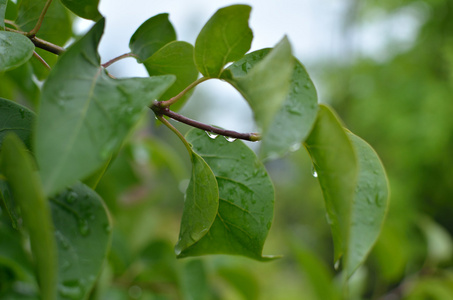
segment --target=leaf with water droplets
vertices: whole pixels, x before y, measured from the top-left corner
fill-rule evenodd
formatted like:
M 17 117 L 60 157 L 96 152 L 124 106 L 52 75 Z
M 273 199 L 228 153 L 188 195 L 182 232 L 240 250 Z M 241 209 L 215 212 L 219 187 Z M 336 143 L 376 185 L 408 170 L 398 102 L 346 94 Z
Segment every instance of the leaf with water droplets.
M 113 79 L 109 77 L 100 65 L 97 49 L 104 27 L 103 18 L 80 40 L 72 45 L 62 56 L 51 72 L 43 87 L 36 129 L 36 155 L 43 181 L 45 191 L 49 196 L 88 176 L 101 167 L 110 156 L 120 145 L 143 111 L 152 101 L 160 96 L 174 81 L 174 76 L 170 75 L 141 78 Z
M 53 233 L 53 228 L 49 204 L 45 197 L 41 183 L 32 158 L 23 145 L 17 136 L 11 133 L 4 140 L 0 157 L 0 168 L 1 172 L 5 177 L 11 188 L 14 199 L 21 209 L 21 214 L 25 227 L 28 231 L 31 249 L 35 264 L 35 268 L 40 286 L 41 295 L 42 299 L 56 299 L 57 273 L 57 249 L 55 239 Z
M 185 194 L 184 208 L 181 223 L 179 239 L 177 244 L 175 250 L 178 255 L 197 242 L 207 234 L 216 217 L 219 203 L 219 192 L 215 176 L 206 162 L 197 153 L 191 153 L 192 165 L 192 175 Z
M 12 101 L 6 99 L 0 98 L 0 148 L 4 138 L 9 132 L 14 132 L 22 141 L 28 149 L 31 149 L 31 138 L 32 124 L 35 118 L 35 114 L 27 108 Z
M 352 133 L 347 133 L 356 152 L 358 163 L 358 179 L 355 191 L 355 195 L 352 207 L 348 248 L 346 259 L 346 267 L 348 276 L 351 276 L 356 269 L 364 262 L 368 254 L 371 250 L 379 235 L 385 218 L 389 200 L 389 188 L 385 170 L 377 154 L 370 145 L 360 138 Z
M 250 48 L 253 37 L 253 34 L 248 25 L 248 21 L 252 7 L 245 5 L 233 5 L 219 9 L 209 20 L 200 31 L 195 44 L 195 50 L 194 55 L 195 63 L 198 69 L 204 76 L 208 77 L 217 78 L 226 64 L 241 58 Z
M 101 198 L 92 190 L 82 183 L 77 183 L 72 187 L 52 198 L 50 202 L 53 222 L 56 229 L 55 233 L 58 249 L 58 292 L 61 299 L 85 299 L 90 292 L 97 278 L 106 259 L 111 237 L 111 231 L 107 230 L 111 225 L 105 206 Z
M 326 105 L 320 105 L 317 118 L 313 128 L 305 143 L 314 165 L 314 171 L 320 183 L 324 198 L 329 222 L 331 228 L 334 245 L 334 261 L 337 262 L 347 252 L 347 244 L 350 225 L 351 207 L 354 195 L 358 172 L 356 158 L 353 147 L 342 125 L 336 115 Z
M 219 204 L 214 223 L 200 240 L 180 252 L 178 257 L 195 256 L 207 254 L 228 254 L 241 255 L 260 260 L 268 260 L 273 257 L 261 256 L 264 243 L 272 222 L 274 199 L 274 190 L 270 179 L 264 167 L 259 161 L 254 152 L 241 141 L 229 142 L 221 138 L 211 139 L 202 131 L 194 129 L 187 134 L 186 138 L 193 146 L 193 150 L 203 158 L 212 170 L 216 177 L 219 190 Z
M 260 126 L 264 133 L 268 131 L 276 115 L 288 94 L 291 78 L 294 66 L 294 59 L 291 53 L 291 46 L 286 36 L 271 50 L 264 49 L 247 55 L 227 68 L 222 74 L 221 78 L 225 80 L 235 87 L 244 97 L 249 104 L 253 112 L 256 123 Z

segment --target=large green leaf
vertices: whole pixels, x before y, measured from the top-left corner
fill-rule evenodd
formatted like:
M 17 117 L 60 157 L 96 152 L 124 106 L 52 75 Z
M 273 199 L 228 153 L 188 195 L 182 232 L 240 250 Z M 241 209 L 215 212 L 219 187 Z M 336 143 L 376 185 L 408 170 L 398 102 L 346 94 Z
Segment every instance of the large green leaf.
M 388 205 L 389 195 L 389 186 L 384 168 L 377 154 L 370 145 L 363 140 L 352 133 L 347 133 L 356 152 L 358 163 L 358 177 L 354 200 L 352 204 L 348 250 L 346 258 L 346 268 L 349 277 L 363 263 L 376 241 L 380 233 L 385 217 Z
M 15 135 L 11 134 L 4 139 L 0 160 L 0 170 L 5 176 L 12 189 L 14 199 L 21 209 L 21 215 L 29 234 L 31 248 L 41 292 L 42 299 L 56 299 L 57 275 L 57 251 L 49 204 L 45 197 L 38 174 L 35 170 L 32 159 L 20 140 Z
M 149 75 L 159 75 L 172 74 L 176 76 L 176 82 L 159 98 L 163 100 L 167 100 L 178 94 L 190 84 L 197 79 L 198 73 L 193 60 L 193 46 L 188 43 L 179 41 L 175 41 L 168 44 L 163 47 L 150 57 L 144 63 Z M 186 94 L 185 96 L 172 106 L 172 110 L 177 110 L 183 104 L 185 99 L 190 95 Z
M 312 159 L 314 168 L 320 183 L 324 198 L 327 212 L 328 222 L 331 227 L 334 245 L 334 260 L 337 265 L 340 259 L 347 251 L 348 239 L 350 228 L 351 210 L 357 179 L 358 169 L 355 152 L 353 146 L 336 115 L 326 105 L 320 105 L 317 118 L 314 127 L 306 141 L 305 145 Z
M 107 212 L 102 200 L 94 191 L 81 183 L 78 183 L 50 200 L 51 206 L 53 222 L 55 227 L 55 233 L 58 249 L 58 285 L 59 299 L 86 299 L 100 273 L 102 267 L 105 262 L 110 242 L 111 226 Z
M 253 34 L 248 25 L 248 21 L 252 7 L 245 5 L 233 5 L 218 10 L 207 22 L 198 35 L 195 45 L 195 52 L 194 56 L 196 65 L 198 69 L 204 76 L 209 77 L 217 78 L 226 64 L 241 58 L 250 48 L 253 37 Z
M 59 45 L 64 45 L 72 35 L 72 22 L 66 9 L 59 1 L 53 1 L 46 14 L 40 29 L 37 34 L 40 38 Z M 48 0 L 21 0 L 18 9 L 18 16 L 15 22 L 23 31 L 29 31 L 34 28 L 45 5 Z
M 174 77 L 170 75 L 145 78 L 132 78 L 117 80 L 110 78 L 100 66 L 97 49 L 104 27 L 103 18 L 85 36 L 64 53 L 53 69 L 43 87 L 37 124 L 35 150 L 46 194 L 53 194 L 89 175 L 100 167 L 120 145 L 131 128 L 137 121 L 144 108 L 161 95 L 174 81 Z
M 4 21 L 5 17 L 6 9 L 8 1 L 9 0 L 0 0 L 0 30 L 4 30 L 5 24 L 4 26 Z
M 289 42 L 285 36 L 268 54 L 266 50 L 261 50 L 247 55 L 240 60 L 234 63 L 224 71 L 221 77 L 232 85 L 242 94 L 249 104 L 254 114 L 254 117 L 258 125 L 266 132 L 273 121 L 277 112 L 279 111 L 288 94 L 294 66 L 294 59 L 291 53 L 291 47 Z
M 196 243 L 208 233 L 213 223 L 216 218 L 219 204 L 219 191 L 215 177 L 212 171 L 206 162 L 197 153 L 191 153 L 192 167 L 192 173 L 190 181 L 185 194 L 184 208 L 181 223 L 179 239 L 175 247 L 176 254 L 179 256 L 188 248 Z
M 265 240 L 271 225 L 273 216 L 274 188 L 264 167 L 259 161 L 253 151 L 248 148 L 242 141 L 229 142 L 221 136 L 213 140 L 205 132 L 194 129 L 187 134 L 187 139 L 193 146 L 193 150 L 201 156 L 208 164 L 216 176 L 219 189 L 219 206 L 215 221 L 204 236 L 190 247 L 181 250 L 177 257 L 195 256 L 207 254 L 233 254 L 246 256 L 259 260 L 268 260 L 272 257 L 262 257 L 262 251 Z
M 0 98 L 0 148 L 4 138 L 9 132 L 13 132 L 24 142 L 28 149 L 30 149 L 31 143 L 31 131 L 32 123 L 35 117 L 34 113 L 27 108 L 12 101 Z
M 99 20 L 102 17 L 98 10 L 98 8 L 99 0 L 61 0 L 62 3 L 69 9 L 77 15 L 83 18 L 88 19 L 95 21 Z
M 165 13 L 163 14 L 159 14 L 150 18 L 139 27 L 132 36 L 130 40 L 129 46 L 132 52 L 139 57 L 141 61 L 145 61 L 147 59 L 164 46 L 169 43 L 176 40 L 176 33 L 168 18 L 169 14 Z
M 30 59 L 33 54 L 34 46 L 32 42 L 26 37 L 24 35 L 12 32 L 0 31 L 0 72 L 1 72 L 16 68 L 25 63 Z

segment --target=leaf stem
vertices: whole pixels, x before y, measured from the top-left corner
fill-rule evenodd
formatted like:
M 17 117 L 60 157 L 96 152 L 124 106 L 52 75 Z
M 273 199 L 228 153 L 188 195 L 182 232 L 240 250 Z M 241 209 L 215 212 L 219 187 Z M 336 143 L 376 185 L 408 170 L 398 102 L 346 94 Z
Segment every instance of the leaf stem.
M 51 68 L 45 60 L 35 51 L 33 51 L 33 56 L 39 60 L 49 71 Z
M 44 19 L 46 13 L 52 1 L 53 0 L 47 0 L 42 11 L 34 28 L 29 32 L 27 34 L 28 37 L 33 38 L 39 30 L 40 29 Z
M 35 46 L 35 47 L 40 48 L 47 51 L 57 55 L 60 55 L 65 52 L 65 49 L 59 46 L 34 36 L 35 37 L 29 37 Z M 5 30 L 8 31 L 18 33 L 27 36 L 27 33 L 22 31 L 16 30 L 5 26 Z
M 19 29 L 18 25 L 14 22 L 10 20 L 5 19 L 4 22 L 4 23 L 14 27 L 14 28 Z
M 172 111 L 167 107 L 161 107 L 162 102 L 156 101 L 150 107 L 155 113 L 158 118 L 162 115 L 165 115 L 173 119 L 190 126 L 197 128 L 220 135 L 237 139 L 245 140 L 250 141 L 259 141 L 261 138 L 260 134 L 256 133 L 240 133 L 235 131 L 223 129 L 202 123 L 191 119 Z
M 129 52 L 131 53 L 126 53 L 112 59 L 103 64 L 102 65 L 103 68 L 107 68 L 108 67 L 114 63 L 125 58 L 132 57 L 137 58 L 138 60 L 138 56 L 133 53 Z
M 186 93 L 199 84 L 210 79 L 212 79 L 208 77 L 201 77 L 192 83 L 188 86 L 182 91 L 177 95 L 165 101 L 161 101 L 160 104 L 163 107 L 168 107 L 175 103 L 186 94 Z
M 188 151 L 190 156 L 192 156 L 192 152 L 193 152 L 192 148 L 190 145 L 181 133 L 167 120 L 161 115 L 156 115 L 157 118 L 167 127 L 176 134 L 183 143 Z

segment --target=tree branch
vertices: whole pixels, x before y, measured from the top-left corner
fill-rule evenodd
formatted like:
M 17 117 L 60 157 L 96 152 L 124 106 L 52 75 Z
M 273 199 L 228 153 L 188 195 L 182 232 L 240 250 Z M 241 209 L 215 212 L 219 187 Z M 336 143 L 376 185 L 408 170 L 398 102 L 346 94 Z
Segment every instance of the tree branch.
M 59 46 L 39 38 L 35 36 L 36 37 L 29 37 L 35 46 L 35 47 L 40 48 L 49 52 L 53 53 L 57 55 L 61 55 L 65 50 L 65 49 Z M 18 33 L 27 36 L 27 33 L 22 31 L 16 30 L 5 26 L 5 30 L 8 31 Z
M 121 55 L 110 60 L 103 64 L 102 65 L 103 68 L 107 68 L 108 67 L 114 63 L 125 58 L 131 57 L 138 58 L 138 56 L 133 53 L 128 53 Z
M 227 130 L 205 124 L 191 119 L 172 111 L 167 107 L 162 107 L 161 102 L 155 101 L 150 107 L 157 116 L 165 115 L 175 120 L 193 127 L 197 128 L 220 135 L 237 139 L 245 140 L 250 141 L 259 141 L 261 138 L 260 134 L 256 133 L 240 133 L 235 131 Z

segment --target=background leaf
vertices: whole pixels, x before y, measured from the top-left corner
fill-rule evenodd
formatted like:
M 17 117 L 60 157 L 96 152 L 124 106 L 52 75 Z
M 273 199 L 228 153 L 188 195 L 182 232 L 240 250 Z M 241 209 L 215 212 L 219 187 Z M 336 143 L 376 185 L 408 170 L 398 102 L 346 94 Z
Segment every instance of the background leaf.
M 201 30 L 197 38 L 195 45 L 195 52 L 194 57 L 197 68 L 204 76 L 209 77 L 217 78 L 226 64 L 241 58 L 250 48 L 253 37 L 253 34 L 248 25 L 248 21 L 252 7 L 245 5 L 232 5 L 218 10 L 208 21 Z
M 346 259 L 348 276 L 351 276 L 356 269 L 362 264 L 368 255 L 380 234 L 387 210 L 389 199 L 389 188 L 386 174 L 383 166 L 378 156 L 371 146 L 354 134 L 348 132 L 348 135 L 356 152 L 358 163 L 358 177 L 354 200 L 352 204 L 350 231 L 349 237 L 347 258 Z
M 334 260 L 337 265 L 340 258 L 346 253 L 351 214 L 351 207 L 357 180 L 357 175 L 358 169 L 353 146 L 336 115 L 326 105 L 320 105 L 317 118 L 314 127 L 306 141 L 305 145 L 312 159 L 314 168 L 320 183 L 325 202 L 327 212 L 328 222 L 331 227 L 334 246 Z
M 8 1 L 9 0 L 0 0 L 0 30 L 4 30 L 5 24 L 4 26 L 4 21 L 5 17 L 6 9 Z
M 253 152 L 241 141 L 229 142 L 221 136 L 213 141 L 205 132 L 193 129 L 185 136 L 193 146 L 193 150 L 197 153 L 208 163 L 215 175 L 218 183 L 220 201 L 216 219 L 206 235 L 199 241 L 188 248 L 182 250 L 178 257 L 194 256 L 208 254 L 232 254 L 241 255 L 260 260 L 267 260 L 271 257 L 262 257 L 263 245 L 271 225 L 273 216 L 274 192 L 272 184 L 264 167 L 259 161 Z
M 28 149 L 31 149 L 31 131 L 32 123 L 35 117 L 35 114 L 27 108 L 12 101 L 5 99 L 0 98 L 0 148 L 7 133 L 13 132 L 19 137 Z
M 139 57 L 141 61 L 145 61 L 147 59 L 164 46 L 169 43 L 176 40 L 176 33 L 173 26 L 168 18 L 170 16 L 166 13 L 162 14 L 159 14 L 150 18 L 142 24 L 140 26 L 131 37 L 129 45 L 132 52 Z
M 51 205 L 52 217 L 55 228 L 55 236 L 58 248 L 58 285 L 59 299 L 86 299 L 92 288 L 105 262 L 110 242 L 111 226 L 107 212 L 101 198 L 91 189 L 81 183 L 78 183 L 50 200 Z
M 188 248 L 199 241 L 203 236 L 207 234 L 213 223 L 217 214 L 219 203 L 219 191 L 215 177 L 212 171 L 205 161 L 197 153 L 191 153 L 192 167 L 192 173 L 190 181 L 185 194 L 184 208 L 181 223 L 179 239 L 175 249 L 176 254 L 179 255 Z
M 62 3 L 69 9 L 77 15 L 83 18 L 88 19 L 95 21 L 97 21 L 102 17 L 98 10 L 98 8 L 99 0 L 61 0 Z
M 266 56 L 266 50 L 261 50 L 247 55 L 227 68 L 221 77 L 231 84 L 242 94 L 249 104 L 253 112 L 257 124 L 266 132 L 286 97 L 287 96 L 294 65 L 294 60 L 291 54 L 291 46 L 285 36 Z
M 42 298 L 51 300 L 56 298 L 57 274 L 57 256 L 56 243 L 53 234 L 54 229 L 52 224 L 49 205 L 43 191 L 38 174 L 35 170 L 31 157 L 23 146 L 21 142 L 15 135 L 11 134 L 5 138 L 2 149 L 0 160 L 1 171 L 6 177 L 11 187 L 15 201 L 18 203 L 21 210 L 21 214 L 29 234 L 31 248 Z
M 104 21 L 100 20 L 84 37 L 65 52 L 56 64 L 43 87 L 36 132 L 36 155 L 40 168 L 46 193 L 52 194 L 58 191 L 97 170 L 119 146 L 139 117 L 144 108 L 163 93 L 173 82 L 173 76 L 164 76 L 145 78 L 133 78 L 118 80 L 111 79 L 100 66 L 98 54 L 96 49 L 103 31 Z
M 198 71 L 195 66 L 193 59 L 193 46 L 188 43 L 179 41 L 174 42 L 171 42 L 160 49 L 144 62 L 144 64 L 150 76 L 159 75 L 172 74 L 176 76 L 176 82 L 158 99 L 167 100 L 177 95 L 190 84 L 198 78 Z M 184 102 L 192 93 L 188 93 L 176 103 L 172 106 L 172 110 L 178 110 L 184 103 Z
M 33 43 L 26 37 L 24 35 L 12 32 L 0 31 L 0 72 L 10 70 L 16 68 L 25 63 L 30 59 L 33 54 L 34 48 Z

